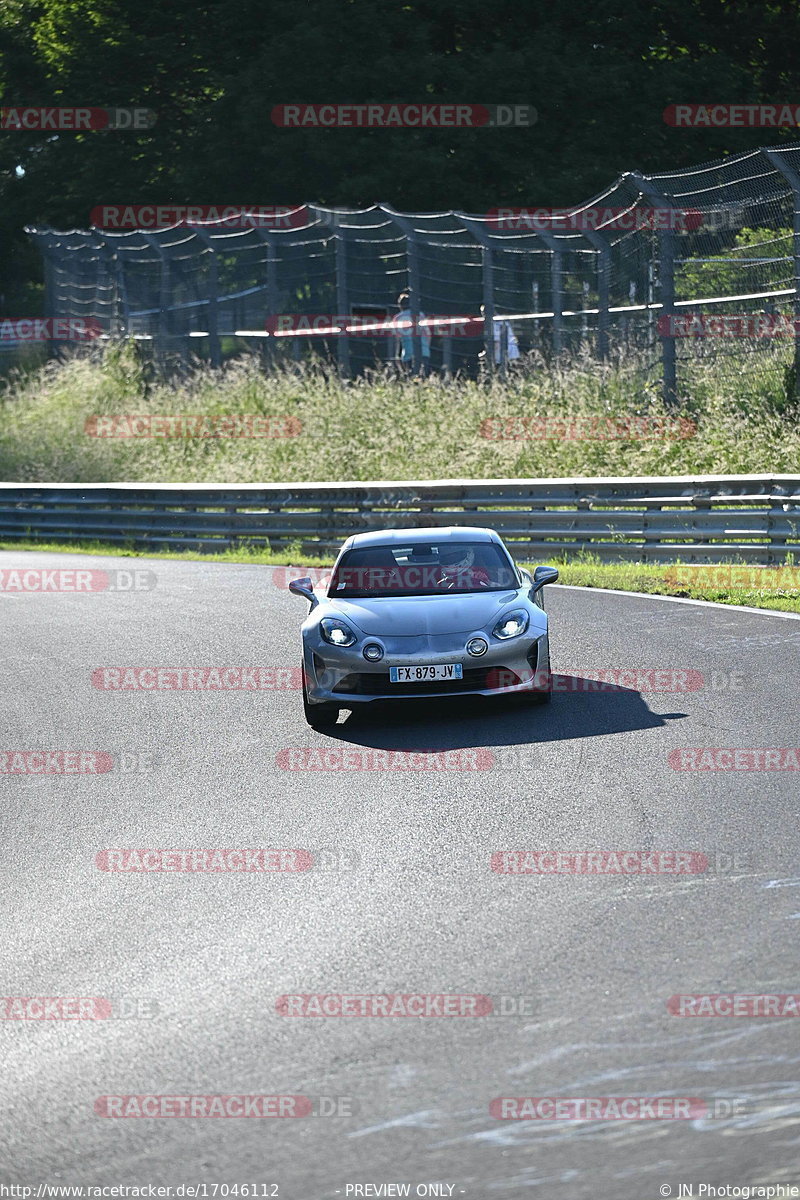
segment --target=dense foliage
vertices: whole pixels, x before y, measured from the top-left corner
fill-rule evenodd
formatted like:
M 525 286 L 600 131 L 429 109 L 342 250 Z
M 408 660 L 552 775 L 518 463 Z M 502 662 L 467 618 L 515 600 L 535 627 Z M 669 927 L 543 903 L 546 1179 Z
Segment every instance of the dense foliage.
M 159 202 L 364 205 L 380 199 L 406 209 L 460 208 L 480 212 L 499 203 L 550 205 L 571 204 L 598 192 L 623 169 L 669 170 L 792 136 L 793 131 L 678 129 L 663 122 L 664 107 L 675 102 L 791 102 L 800 83 L 800 12 L 795 1 L 705 0 L 552 4 L 552 0 L 407 0 L 302 0 L 290 5 L 269 0 L 211 0 L 150 5 L 124 0 L 4 0 L 0 10 L 0 81 L 4 104 L 144 105 L 158 112 L 158 124 L 147 132 L 3 133 L 0 137 L 0 231 L 6 251 L 2 270 L 6 312 L 37 304 L 23 286 L 38 274 L 38 257 L 20 232 L 26 222 L 84 228 L 95 204 Z M 273 126 L 269 113 L 277 103 L 369 100 L 449 101 L 532 104 L 540 114 L 534 127 L 503 130 L 290 130 Z

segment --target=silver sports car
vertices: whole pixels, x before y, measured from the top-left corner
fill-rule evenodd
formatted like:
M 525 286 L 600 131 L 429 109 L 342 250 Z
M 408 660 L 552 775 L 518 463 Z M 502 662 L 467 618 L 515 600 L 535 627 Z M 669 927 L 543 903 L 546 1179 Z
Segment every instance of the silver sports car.
M 516 566 L 498 534 L 491 530 L 463 527 L 381 531 L 354 535 L 344 543 L 329 578 L 317 587 L 324 594 L 317 596 L 310 578 L 294 579 L 288 588 L 310 601 L 310 611 L 302 626 L 304 712 L 311 727 L 322 728 L 335 724 L 341 707 L 351 709 L 372 701 L 465 695 L 493 696 L 520 693 L 538 704 L 550 700 L 548 622 L 542 603 L 542 588 L 559 577 L 556 568 L 538 565 L 532 575 Z

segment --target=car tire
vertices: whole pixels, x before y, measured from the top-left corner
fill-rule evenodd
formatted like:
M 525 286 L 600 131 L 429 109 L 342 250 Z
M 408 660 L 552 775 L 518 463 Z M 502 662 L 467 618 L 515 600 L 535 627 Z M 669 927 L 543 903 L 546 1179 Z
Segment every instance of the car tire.
M 336 724 L 339 714 L 339 707 L 328 703 L 311 706 L 308 701 L 305 680 L 305 671 L 302 666 L 303 676 L 302 696 L 305 719 L 310 727 L 318 731 L 328 729 Z

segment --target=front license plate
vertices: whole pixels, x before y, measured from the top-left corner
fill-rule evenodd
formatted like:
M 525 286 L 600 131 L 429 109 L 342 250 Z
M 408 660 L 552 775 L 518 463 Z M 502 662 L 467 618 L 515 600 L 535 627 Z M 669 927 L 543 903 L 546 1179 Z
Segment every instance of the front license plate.
M 390 683 L 407 683 L 456 680 L 460 680 L 463 676 L 461 664 L 443 664 L 439 665 L 429 665 L 390 667 Z

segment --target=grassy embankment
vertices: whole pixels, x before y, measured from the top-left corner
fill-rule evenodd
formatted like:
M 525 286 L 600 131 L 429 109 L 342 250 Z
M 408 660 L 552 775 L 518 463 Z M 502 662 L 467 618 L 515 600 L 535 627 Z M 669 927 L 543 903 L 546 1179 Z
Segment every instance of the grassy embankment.
M 252 359 L 237 360 L 217 372 L 200 367 L 178 383 L 150 382 L 135 355 L 124 345 L 92 358 L 80 357 L 8 380 L 0 397 L 0 479 L 32 482 L 258 482 L 622 476 L 633 475 L 794 473 L 800 463 L 800 433 L 796 410 L 785 401 L 785 349 L 741 360 L 741 371 L 727 371 L 723 379 L 713 359 L 693 364 L 689 391 L 677 415 L 696 427 L 692 436 L 665 436 L 677 416 L 661 406 L 655 385 L 634 357 L 601 365 L 587 355 L 502 382 L 394 379 L 381 375 L 345 383 L 326 370 L 289 367 L 266 375 Z M 563 582 L 678 595 L 799 612 L 796 570 L 755 578 L 687 580 L 664 565 L 602 564 L 588 556 L 561 562 Z M 238 414 L 296 418 L 302 432 L 286 438 L 99 438 L 86 434 L 86 420 L 95 414 L 201 415 Z M 311 560 L 245 547 L 210 557 L 220 560 L 283 563 Z M 126 548 L 94 547 L 96 553 L 132 553 Z M 485 436 L 486 431 L 512 431 L 512 437 Z

